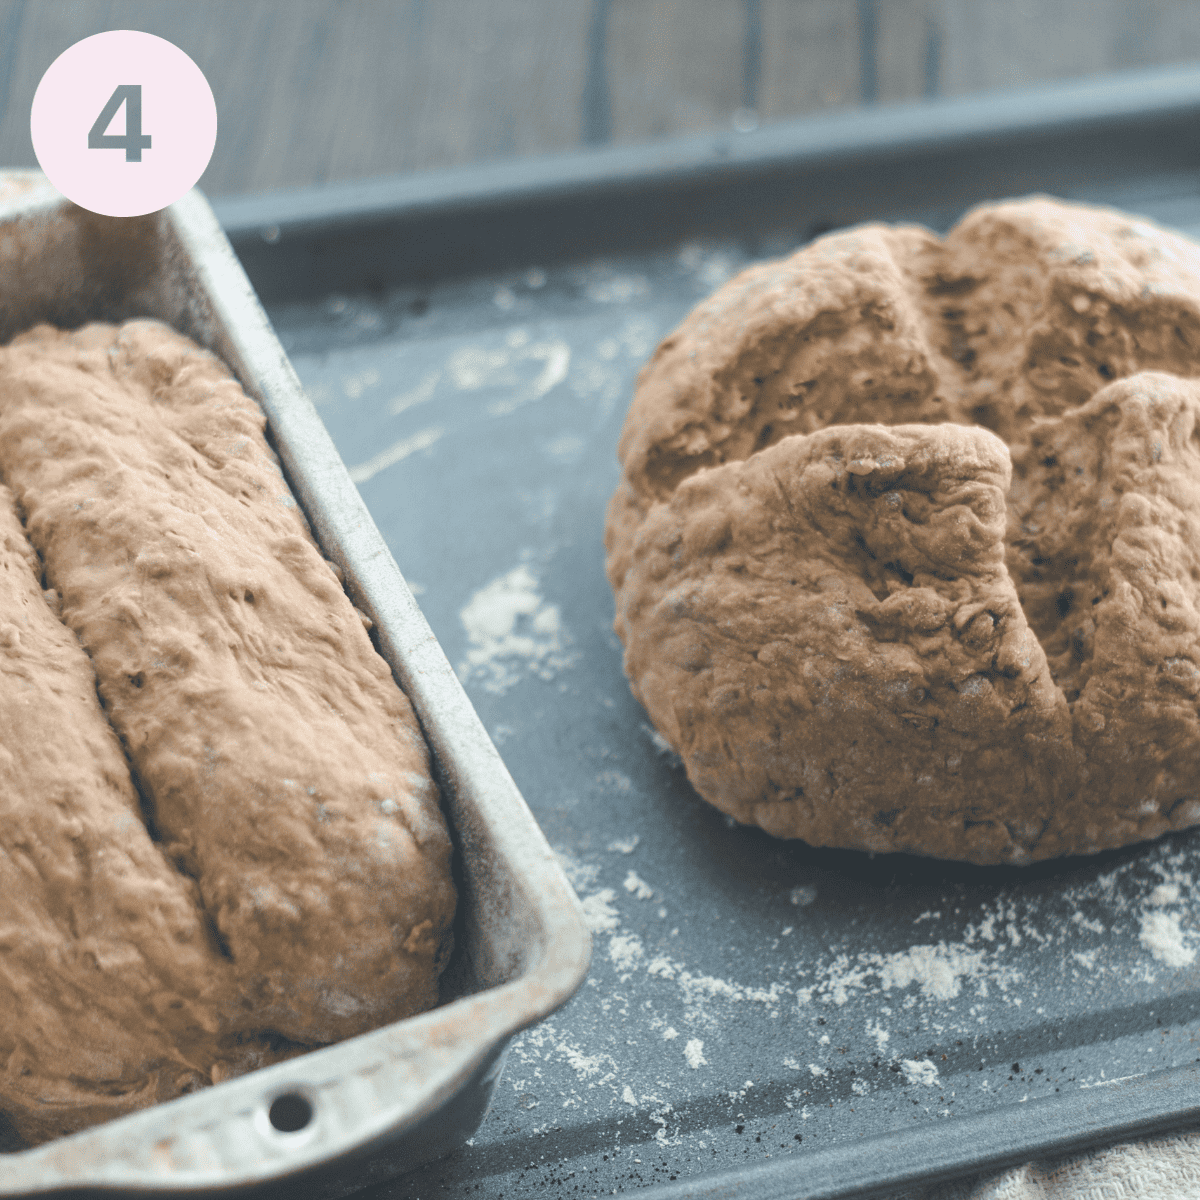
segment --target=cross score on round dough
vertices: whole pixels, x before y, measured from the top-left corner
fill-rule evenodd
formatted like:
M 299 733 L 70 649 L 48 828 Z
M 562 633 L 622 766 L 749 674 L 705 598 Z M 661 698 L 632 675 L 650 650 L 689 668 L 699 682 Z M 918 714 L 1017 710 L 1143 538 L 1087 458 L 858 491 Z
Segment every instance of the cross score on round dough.
M 999 863 L 1095 852 L 1200 823 L 1200 377 L 1200 246 L 1138 217 L 1037 198 L 976 208 L 942 240 L 922 228 L 869 226 L 824 237 L 785 261 L 749 268 L 703 303 L 666 339 L 642 372 L 619 446 L 623 474 L 606 522 L 607 567 L 632 688 L 706 800 L 743 822 L 821 845 Z

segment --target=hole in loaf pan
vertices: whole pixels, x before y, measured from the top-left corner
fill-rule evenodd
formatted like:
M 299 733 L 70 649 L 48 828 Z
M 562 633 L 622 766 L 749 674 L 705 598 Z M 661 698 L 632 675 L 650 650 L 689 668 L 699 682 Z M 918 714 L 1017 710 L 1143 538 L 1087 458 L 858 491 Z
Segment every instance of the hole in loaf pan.
M 268 1110 L 268 1120 L 273 1129 L 281 1133 L 290 1134 L 299 1132 L 307 1128 L 312 1122 L 314 1115 L 314 1109 L 310 1100 L 298 1092 L 292 1091 L 279 1096 L 272 1101 Z

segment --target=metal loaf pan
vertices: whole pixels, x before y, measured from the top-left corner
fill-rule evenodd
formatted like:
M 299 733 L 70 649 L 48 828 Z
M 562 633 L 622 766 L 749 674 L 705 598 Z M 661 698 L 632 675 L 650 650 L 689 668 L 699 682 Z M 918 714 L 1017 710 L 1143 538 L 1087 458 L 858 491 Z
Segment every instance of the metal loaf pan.
M 133 219 L 100 218 L 64 201 L 37 172 L 0 172 L 0 340 L 43 320 L 66 326 L 147 315 L 164 320 L 219 355 L 267 413 L 269 435 L 323 552 L 344 570 L 347 592 L 374 621 L 378 648 L 413 703 L 431 748 L 456 846 L 460 895 L 454 959 L 443 980 L 440 1008 L 79 1134 L 0 1157 L 0 1198 L 98 1191 L 105 1195 L 294 1194 L 331 1197 L 411 1168 L 463 1143 L 480 1123 L 502 1071 L 505 1048 L 514 1033 L 551 1013 L 570 997 L 585 977 L 592 949 L 578 901 L 426 622 L 289 362 L 206 200 L 195 191 L 160 213 Z M 269 1121 L 268 1108 L 280 1096 L 296 1093 L 309 1102 L 313 1115 L 302 1130 L 282 1134 Z

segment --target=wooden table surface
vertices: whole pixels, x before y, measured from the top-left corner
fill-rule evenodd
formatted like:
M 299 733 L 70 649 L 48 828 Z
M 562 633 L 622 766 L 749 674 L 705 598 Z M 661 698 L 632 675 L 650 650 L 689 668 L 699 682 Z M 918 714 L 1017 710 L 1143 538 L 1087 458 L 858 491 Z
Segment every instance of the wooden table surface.
M 221 124 L 215 155 L 200 185 L 212 195 L 240 193 L 731 127 L 741 128 L 806 113 L 924 96 L 947 95 L 1200 58 L 1200 4 L 1192 0 L 0 0 L 0 166 L 36 166 L 29 135 L 29 107 L 40 76 L 58 54 L 79 39 L 101 30 L 131 28 L 158 34 L 181 46 L 204 70 L 215 94 Z

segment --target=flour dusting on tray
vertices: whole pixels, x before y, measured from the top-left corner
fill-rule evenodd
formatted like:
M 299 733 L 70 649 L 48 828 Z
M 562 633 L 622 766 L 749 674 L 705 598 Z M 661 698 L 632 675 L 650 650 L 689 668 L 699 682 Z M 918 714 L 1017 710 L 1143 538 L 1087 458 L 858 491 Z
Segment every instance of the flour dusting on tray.
M 489 692 L 503 693 L 520 681 L 526 671 L 544 680 L 552 679 L 557 671 L 571 665 L 575 657 L 566 649 L 569 639 L 557 605 L 547 603 L 538 591 L 538 579 L 528 565 L 522 564 L 494 579 L 474 593 L 459 615 L 471 645 L 458 669 L 459 676 L 466 682 L 478 678 Z

